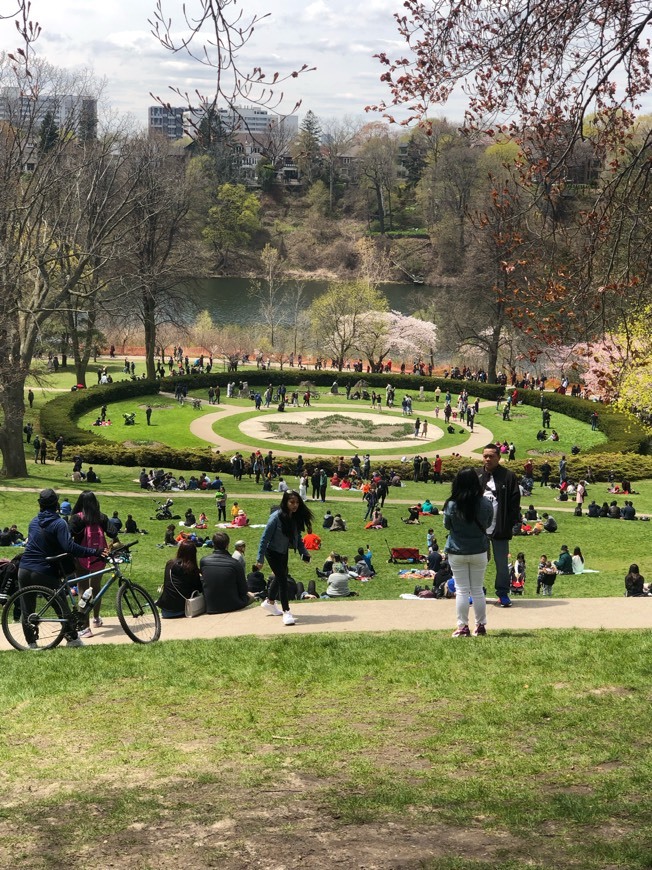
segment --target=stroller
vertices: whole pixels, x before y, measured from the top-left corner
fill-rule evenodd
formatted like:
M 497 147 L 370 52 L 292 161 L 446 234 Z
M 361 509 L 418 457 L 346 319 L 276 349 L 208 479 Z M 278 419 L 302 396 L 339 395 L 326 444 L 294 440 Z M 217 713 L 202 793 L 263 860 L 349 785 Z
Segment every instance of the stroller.
M 127 426 L 131 426 L 135 425 L 135 419 L 136 413 L 123 413 L 124 423 Z
M 167 520 L 171 520 L 180 519 L 179 515 L 173 515 L 170 509 L 174 502 L 170 497 L 163 502 L 158 502 L 155 509 L 155 516 L 153 519 L 166 521 Z

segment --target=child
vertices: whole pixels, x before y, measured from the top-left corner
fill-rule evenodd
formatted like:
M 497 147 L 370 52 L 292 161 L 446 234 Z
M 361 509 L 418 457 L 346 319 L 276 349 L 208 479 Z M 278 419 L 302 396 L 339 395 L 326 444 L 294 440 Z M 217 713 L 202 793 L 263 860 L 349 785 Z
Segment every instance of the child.
M 427 531 L 427 551 L 431 552 L 437 548 L 437 543 L 434 531 L 434 529 L 430 528 Z
M 548 559 L 542 573 L 543 576 L 542 581 L 542 592 L 543 596 L 552 597 L 552 588 L 555 582 L 557 574 L 557 570 L 554 564 Z
M 514 563 L 511 567 L 510 574 L 510 585 L 511 591 L 515 594 L 523 595 L 526 571 L 525 556 L 523 552 L 519 552 Z
M 176 532 L 174 524 L 169 524 L 166 528 L 164 539 L 164 546 L 169 546 L 176 547 L 177 545 L 175 532 Z

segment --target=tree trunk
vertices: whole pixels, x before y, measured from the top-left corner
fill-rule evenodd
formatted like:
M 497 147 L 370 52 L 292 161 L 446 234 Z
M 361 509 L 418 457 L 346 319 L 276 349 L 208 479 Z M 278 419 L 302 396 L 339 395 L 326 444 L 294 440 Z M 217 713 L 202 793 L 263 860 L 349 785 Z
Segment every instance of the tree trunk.
M 1 404 L 5 420 L 0 428 L 0 450 L 2 454 L 2 476 L 8 478 L 23 478 L 28 476 L 23 440 L 24 396 L 25 375 L 19 376 L 14 376 L 11 383 L 6 384 L 1 394 Z
M 155 294 L 144 290 L 143 293 L 143 316 L 145 343 L 145 358 L 147 378 L 153 380 L 156 378 L 156 364 L 155 360 L 156 342 L 156 326 L 155 315 L 156 311 L 155 298 Z
M 379 227 L 381 235 L 384 235 L 386 230 L 385 223 L 385 213 L 382 189 L 381 184 L 376 184 L 375 189 L 377 201 L 378 213 Z

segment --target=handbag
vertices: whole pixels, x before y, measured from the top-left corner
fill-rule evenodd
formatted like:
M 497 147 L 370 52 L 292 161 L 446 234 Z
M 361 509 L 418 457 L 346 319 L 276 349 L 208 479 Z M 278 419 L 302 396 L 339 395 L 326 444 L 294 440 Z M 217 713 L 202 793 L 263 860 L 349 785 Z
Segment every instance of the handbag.
M 188 618 L 192 618 L 204 614 L 206 611 L 205 599 L 203 593 L 195 592 L 192 593 L 191 597 L 185 600 L 185 616 Z
M 189 598 L 185 598 L 175 584 L 173 576 L 171 571 L 170 576 L 171 584 L 177 593 L 185 602 L 184 607 L 185 617 L 190 618 L 200 616 L 206 612 L 206 607 L 204 594 L 195 590 Z

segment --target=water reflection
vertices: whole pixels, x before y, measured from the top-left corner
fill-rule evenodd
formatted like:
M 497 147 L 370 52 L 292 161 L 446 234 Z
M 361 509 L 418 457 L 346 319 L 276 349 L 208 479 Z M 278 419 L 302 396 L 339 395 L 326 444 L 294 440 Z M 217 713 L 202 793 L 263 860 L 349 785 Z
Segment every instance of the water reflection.
M 216 278 L 214 279 L 198 279 L 195 283 L 197 299 L 200 310 L 208 310 L 216 323 L 236 323 L 245 324 L 257 322 L 257 301 L 249 295 L 250 281 L 246 279 L 234 278 Z M 407 315 L 413 314 L 423 298 L 436 293 L 435 288 L 424 285 L 417 286 L 406 284 L 385 284 L 380 288 L 388 300 L 390 308 Z M 304 308 L 308 308 L 312 301 L 328 287 L 328 281 L 304 281 Z M 289 309 L 286 321 L 291 321 Z

